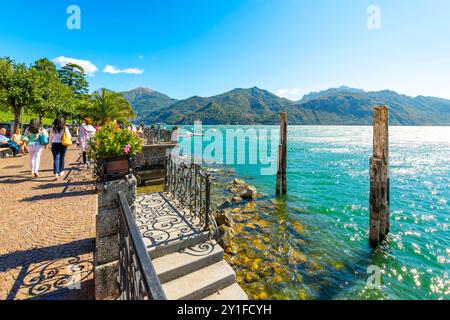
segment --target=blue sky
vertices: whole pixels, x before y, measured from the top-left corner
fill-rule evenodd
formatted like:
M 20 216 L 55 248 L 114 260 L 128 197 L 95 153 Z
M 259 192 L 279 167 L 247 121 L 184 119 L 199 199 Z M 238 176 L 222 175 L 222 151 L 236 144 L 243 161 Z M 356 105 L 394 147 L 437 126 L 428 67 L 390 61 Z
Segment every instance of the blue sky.
M 18 61 L 30 63 L 44 56 L 63 64 L 70 59 L 83 60 L 90 71 L 89 79 L 92 90 L 103 87 L 119 91 L 141 86 L 148 87 L 176 98 L 186 98 L 194 95 L 207 96 L 221 93 L 237 87 L 261 87 L 292 99 L 299 99 L 303 93 L 344 85 L 370 90 L 391 89 L 409 95 L 429 95 L 450 98 L 450 1 L 446 0 L 313 0 L 144 0 L 140 1 L 96 0 L 16 0 L 3 2 L 0 17 L 0 56 L 10 56 Z M 67 9 L 71 5 L 78 5 L 81 10 L 81 30 L 69 30 L 66 25 Z M 368 10 L 370 5 L 377 5 L 381 11 L 381 29 L 375 30 L 367 28 Z

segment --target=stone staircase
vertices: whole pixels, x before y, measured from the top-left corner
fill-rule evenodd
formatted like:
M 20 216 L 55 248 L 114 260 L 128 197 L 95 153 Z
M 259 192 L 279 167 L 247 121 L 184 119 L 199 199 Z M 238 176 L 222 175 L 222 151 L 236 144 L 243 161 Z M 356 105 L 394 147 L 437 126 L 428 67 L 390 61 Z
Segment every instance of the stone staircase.
M 186 213 L 176 208 L 164 194 L 140 195 L 136 201 L 137 223 L 158 276 L 168 299 L 175 300 L 248 300 L 247 295 L 236 282 L 236 276 L 234 271 L 224 259 L 224 251 L 214 240 L 210 240 L 210 232 L 204 232 L 195 226 L 195 219 L 188 217 Z

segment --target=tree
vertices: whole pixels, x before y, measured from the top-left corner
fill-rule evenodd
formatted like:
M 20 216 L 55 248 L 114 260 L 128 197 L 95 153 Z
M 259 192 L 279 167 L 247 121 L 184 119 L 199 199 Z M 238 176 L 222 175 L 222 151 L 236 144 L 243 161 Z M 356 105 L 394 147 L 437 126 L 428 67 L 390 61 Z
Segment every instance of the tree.
M 49 78 L 46 73 L 40 72 L 37 77 L 37 81 L 35 89 L 36 102 L 32 105 L 31 110 L 39 116 L 39 121 L 42 125 L 44 117 L 55 117 L 63 115 L 65 116 L 72 115 L 74 109 L 76 104 L 74 95 L 71 89 L 65 85 L 57 78 Z
M 62 82 L 63 83 L 71 88 L 75 95 L 79 97 L 88 94 L 88 90 L 89 86 L 88 82 L 86 79 L 86 74 L 84 70 L 81 66 L 74 64 L 67 64 L 58 71 L 59 77 Z
M 91 116 L 93 102 L 90 96 L 84 96 L 80 98 L 74 100 L 74 106 L 70 115 L 72 119 L 76 119 L 78 123 L 81 123 L 83 118 L 87 116 Z
M 34 69 L 29 68 L 24 64 L 19 64 L 9 58 L 0 58 L 0 102 L 1 106 L 9 108 L 14 114 L 14 132 L 19 124 L 21 115 L 25 108 L 31 107 L 36 100 L 34 87 L 36 79 L 36 74 Z
M 42 124 L 44 117 L 54 117 L 62 115 L 66 116 L 72 114 L 75 106 L 75 98 L 71 88 L 62 83 L 58 76 L 56 66 L 46 58 L 36 61 L 32 68 L 35 70 L 36 78 L 34 89 L 36 100 L 34 104 L 32 105 L 31 110 L 38 115 L 40 124 Z
M 58 77 L 58 72 L 56 67 L 55 64 L 46 58 L 43 58 L 36 61 L 33 67 L 37 70 L 40 71 L 45 72 L 53 76 Z
M 90 111 L 90 114 L 94 119 L 104 123 L 115 120 L 126 121 L 131 118 L 135 118 L 135 114 L 130 103 L 120 94 L 106 90 L 107 89 L 102 89 L 95 92 L 92 96 L 92 107 Z

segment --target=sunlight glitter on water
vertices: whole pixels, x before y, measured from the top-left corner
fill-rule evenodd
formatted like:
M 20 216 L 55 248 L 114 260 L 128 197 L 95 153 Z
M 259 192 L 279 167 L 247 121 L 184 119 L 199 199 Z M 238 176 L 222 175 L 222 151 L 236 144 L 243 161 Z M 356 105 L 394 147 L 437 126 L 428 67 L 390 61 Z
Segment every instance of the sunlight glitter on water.
M 260 288 L 261 279 L 244 279 L 244 286 L 265 289 L 275 298 L 361 299 L 450 299 L 449 259 L 450 255 L 450 127 L 390 127 L 390 161 L 392 232 L 385 246 L 373 252 L 368 245 L 369 160 L 372 155 L 372 127 L 321 127 L 293 126 L 289 128 L 288 145 L 288 177 L 289 193 L 286 197 L 282 216 L 273 212 L 270 206 L 263 206 L 258 213 L 270 223 L 261 232 L 268 245 L 287 239 L 291 248 L 302 252 L 308 261 L 294 268 L 286 266 L 290 273 L 294 271 L 302 277 L 301 281 L 278 283 L 267 282 Z M 259 166 L 237 165 L 232 167 L 236 175 L 255 185 L 267 198 L 274 199 L 275 176 L 261 176 Z M 366 287 L 367 269 L 369 265 L 377 265 L 383 272 L 383 285 L 381 290 L 370 290 Z M 297 221 L 303 225 L 302 233 L 298 234 L 293 231 L 288 237 L 276 225 L 285 220 Z M 284 261 L 282 252 L 279 261 Z

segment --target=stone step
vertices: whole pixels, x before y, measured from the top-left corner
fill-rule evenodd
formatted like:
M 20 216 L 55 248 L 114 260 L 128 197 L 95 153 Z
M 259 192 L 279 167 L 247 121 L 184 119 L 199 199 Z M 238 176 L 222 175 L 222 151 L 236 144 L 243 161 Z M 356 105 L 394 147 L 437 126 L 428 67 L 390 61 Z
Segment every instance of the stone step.
M 147 180 L 160 179 L 164 177 L 164 169 L 153 169 L 155 170 L 151 170 L 139 171 L 138 174 L 141 178 L 143 180 Z
M 142 180 L 144 185 L 147 186 L 156 186 L 163 185 L 165 180 L 163 179 L 165 178 L 161 178 L 161 179 Z
M 156 247 L 151 247 L 153 246 L 147 244 L 149 240 L 144 237 L 144 242 L 147 246 L 149 255 L 152 260 L 166 256 L 180 251 L 187 248 L 193 247 L 202 243 L 206 242 L 210 240 L 211 236 L 209 232 L 198 232 L 200 233 L 187 235 L 183 237 L 168 244 L 163 243 Z M 174 239 L 178 231 L 171 230 L 169 233 L 172 238 L 170 239 Z
M 233 284 L 223 289 L 211 295 L 210 295 L 203 299 L 204 300 L 248 300 L 248 296 L 247 295 L 241 287 L 236 283 Z
M 161 283 L 165 283 L 184 276 L 188 274 L 204 268 L 211 265 L 222 261 L 224 257 L 224 251 L 216 242 L 210 241 L 181 251 L 170 254 L 152 261 Z
M 223 259 L 222 261 L 214 264 L 207 267 L 186 275 L 182 277 L 171 281 L 162 285 L 165 292 L 169 300 L 200 300 L 213 294 L 235 283 L 236 277 L 232 268 Z

